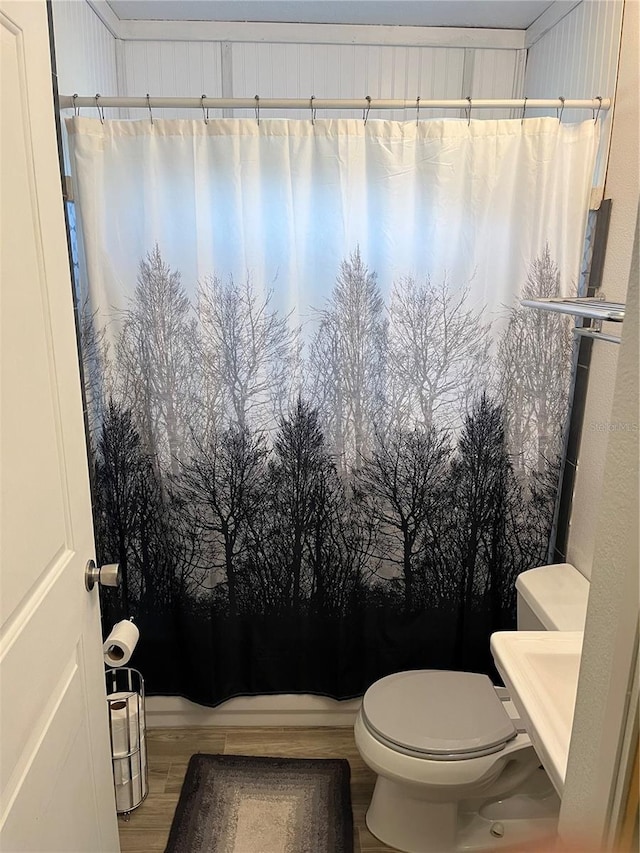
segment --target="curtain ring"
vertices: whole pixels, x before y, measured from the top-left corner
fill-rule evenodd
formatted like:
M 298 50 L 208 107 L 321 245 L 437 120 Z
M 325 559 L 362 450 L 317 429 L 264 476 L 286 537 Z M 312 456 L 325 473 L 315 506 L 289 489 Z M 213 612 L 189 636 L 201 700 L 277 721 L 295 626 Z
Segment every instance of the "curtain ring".
M 561 107 L 558 116 L 558 109 L 556 109 L 556 111 L 559 123 L 561 123 L 564 110 L 565 106 L 565 97 L 561 96 L 560 95 L 558 99 L 561 103 Z
M 104 108 L 101 108 L 99 104 L 100 94 L 96 92 L 95 99 L 96 106 L 101 123 L 104 124 Z
M 596 99 L 599 103 L 599 105 L 594 117 L 594 124 L 596 124 L 598 120 L 602 107 L 602 100 L 603 100 L 602 96 L 597 96 Z
M 204 104 L 204 100 L 206 97 L 206 95 L 202 93 L 201 98 L 201 106 L 203 114 L 203 118 L 205 125 L 207 125 L 209 121 L 209 108 L 205 108 Z
M 416 127 L 418 126 L 419 120 L 420 99 L 420 96 L 417 96 L 416 103 Z
M 465 110 L 467 115 L 468 125 L 469 127 L 470 125 L 471 117 L 472 101 L 471 97 L 467 95 L 466 99 L 468 102 L 468 106 Z
M 521 119 L 521 126 L 523 123 L 525 118 L 526 112 L 527 97 L 524 97 L 523 109 Z
M 151 125 L 154 123 L 152 111 L 150 101 L 150 96 L 147 92 L 146 97 L 147 105 L 149 113 Z
M 257 93 L 254 97 L 255 103 L 255 116 L 257 123 L 258 127 L 260 124 L 260 104 L 259 106 L 260 99 Z
M 367 106 L 363 111 L 363 117 L 364 125 L 366 126 L 368 120 L 369 114 L 371 107 L 371 98 L 369 95 L 366 96 Z
M 317 108 L 314 107 L 314 104 L 315 96 L 311 94 L 310 101 L 311 121 L 312 125 L 316 125 L 315 124 L 317 113 Z
M 74 115 L 75 117 L 79 117 L 80 113 L 79 114 L 79 109 L 77 106 L 76 101 L 78 97 L 78 93 L 74 93 L 72 96 L 73 107 L 74 111 Z

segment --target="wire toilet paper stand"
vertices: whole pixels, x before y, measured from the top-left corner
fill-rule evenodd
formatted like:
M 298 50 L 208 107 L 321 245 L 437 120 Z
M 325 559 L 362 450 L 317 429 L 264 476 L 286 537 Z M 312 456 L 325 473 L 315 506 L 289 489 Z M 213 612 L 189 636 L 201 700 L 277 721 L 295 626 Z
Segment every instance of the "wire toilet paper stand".
M 148 794 L 148 774 L 145 732 L 145 704 L 144 681 L 141 674 L 137 670 L 130 668 L 118 668 L 105 671 L 112 763 L 117 813 L 128 820 L 130 813 L 142 803 Z

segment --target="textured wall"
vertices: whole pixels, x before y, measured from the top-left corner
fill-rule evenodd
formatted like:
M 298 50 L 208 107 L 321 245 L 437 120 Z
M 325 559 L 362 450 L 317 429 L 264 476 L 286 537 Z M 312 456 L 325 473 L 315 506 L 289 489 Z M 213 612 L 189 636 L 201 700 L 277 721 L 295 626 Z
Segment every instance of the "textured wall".
M 529 97 L 551 97 L 561 95 L 572 98 L 579 98 L 613 94 L 616 77 L 620 35 L 620 25 L 623 3 L 619 0 L 584 0 L 567 15 L 528 50 L 525 86 L 525 94 Z M 563 118 L 569 121 L 584 119 L 584 111 L 567 110 Z M 549 111 L 535 111 L 540 114 L 549 114 Z
M 524 94 L 529 98 L 563 96 L 569 98 L 613 97 L 615 91 L 623 5 L 623 0 L 584 0 L 567 15 L 528 50 L 524 89 Z M 601 184 L 606 170 L 606 150 L 611 127 L 611 115 L 603 116 L 602 129 L 604 155 L 599 158 L 596 170 L 595 185 Z M 585 120 L 585 111 L 566 110 L 562 120 L 573 121 Z M 555 111 L 535 110 L 532 114 L 555 114 Z
M 123 51 L 125 94 L 147 93 L 169 95 L 191 93 L 230 97 L 252 97 L 324 98 L 384 98 L 458 98 L 468 95 L 485 98 L 508 98 L 521 94 L 520 51 L 508 49 L 425 47 L 399 45 L 307 44 L 248 42 L 199 42 L 127 41 Z M 269 112 L 268 117 L 308 118 L 309 112 Z M 407 112 L 370 115 L 402 120 L 414 117 L 413 109 Z M 235 110 L 234 115 L 240 118 L 244 113 Z M 165 117 L 171 117 L 170 111 L 164 111 Z M 252 118 L 253 110 L 244 114 Z M 342 110 L 341 117 L 350 116 Z
M 549 76 L 547 92 L 554 88 L 576 97 L 592 95 L 597 91 L 613 94 L 616 67 L 611 67 L 617 57 L 615 28 L 621 25 L 613 13 L 620 12 L 620 3 L 584 2 L 565 18 L 529 51 L 525 86 L 528 95 L 541 93 L 528 87 L 532 78 L 538 88 L 543 86 L 542 59 L 546 59 Z M 615 345 L 597 342 L 593 348 L 583 430 L 575 485 L 567 559 L 589 578 L 591 574 L 601 494 L 605 477 L 604 470 L 618 351 Z M 602 292 L 607 299 L 625 301 L 632 252 L 633 226 L 638 197 L 637 122 L 637 53 L 618 80 L 613 136 L 606 183 L 605 196 L 614 200 Z M 551 46 L 567 59 L 565 72 L 560 70 L 558 61 L 551 63 Z M 625 18 L 630 28 L 636 4 L 628 2 Z M 576 69 L 586 69 L 586 82 L 579 88 Z M 589 30 L 587 24 L 601 29 Z M 620 330 L 614 327 L 611 331 L 616 335 Z
M 54 0 L 52 5 L 53 11 L 58 87 L 61 94 L 71 94 L 75 92 L 82 94 L 113 94 L 118 92 L 118 86 L 116 64 L 116 41 L 87 3 L 74 0 Z M 105 111 L 105 117 L 113 117 L 117 111 Z
M 609 193 L 614 200 L 605 274 L 607 294 L 619 293 L 628 280 L 627 309 L 617 361 L 617 373 L 611 369 L 596 373 L 592 384 L 591 417 L 617 426 L 605 435 L 603 491 L 589 496 L 593 502 L 588 519 L 595 534 L 588 536 L 593 559 L 590 599 L 576 709 L 561 818 L 561 830 L 566 837 L 583 831 L 593 843 L 606 831 L 610 793 L 617 777 L 617 756 L 626 714 L 627 693 L 638 641 L 638 469 L 639 305 L 638 238 L 633 242 L 639 202 L 638 159 L 638 74 L 637 53 L 640 33 L 639 4 L 630 1 L 625 8 L 619 84 L 608 179 Z M 604 409 L 610 398 L 607 382 L 615 386 L 612 408 Z M 582 514 L 575 521 L 584 525 L 588 520 Z M 590 467 L 591 457 L 585 455 L 584 468 Z
M 87 3 L 76 0 L 55 0 L 52 4 L 58 89 L 60 94 L 115 94 L 119 93 L 116 51 L 116 40 Z M 65 127 L 62 123 L 62 142 L 66 175 L 71 173 Z M 105 111 L 105 118 L 117 118 L 120 110 L 110 109 Z M 96 117 L 98 112 L 84 110 L 82 114 Z M 63 118 L 71 113 L 62 113 Z
M 611 419 L 619 428 L 610 434 L 605 461 L 605 480 L 597 525 L 597 535 L 580 676 L 560 825 L 562 835 L 573 840 L 582 837 L 591 844 L 606 836 L 608 831 L 610 798 L 619 783 L 618 757 L 626 729 L 632 724 L 633 709 L 628 707 L 631 678 L 637 666 L 638 638 L 638 539 L 639 497 L 638 453 L 639 319 L 640 309 L 638 259 L 638 228 L 628 294 L 628 316 L 625 320 L 619 357 Z
M 222 48 L 221 43 L 210 42 L 168 41 L 124 41 L 122 52 L 123 94 L 131 96 L 145 94 L 171 96 L 189 95 L 199 97 L 202 93 L 212 97 L 222 97 Z M 154 110 L 154 115 L 164 118 L 201 118 L 201 111 L 169 110 Z M 131 110 L 131 118 L 145 118 L 145 112 Z
M 64 93 L 119 93 L 125 95 L 144 94 L 173 96 L 182 94 L 236 97 L 276 97 L 361 98 L 368 94 L 373 98 L 461 98 L 510 98 L 522 95 L 524 51 L 507 48 L 434 47 L 397 44 L 363 44 L 343 43 L 336 27 L 336 43 L 298 43 L 255 41 L 188 41 L 177 35 L 175 40 L 123 40 L 117 42 L 84 0 L 53 0 L 60 91 Z M 401 120 L 414 117 L 412 111 L 377 115 Z M 158 109 L 157 117 L 174 118 L 178 112 Z M 506 111 L 484 112 L 483 118 L 502 117 Z M 181 117 L 200 118 L 200 111 L 180 112 Z M 305 117 L 309 112 L 288 112 L 287 117 Z M 145 111 L 131 111 L 131 118 L 143 118 Z
M 620 0 L 584 0 L 528 50 L 524 92 L 529 98 L 553 94 L 574 98 L 615 95 L 623 4 Z M 607 438 L 606 425 L 610 419 L 617 355 L 616 345 L 599 343 L 594 346 L 590 370 L 589 386 L 574 494 L 570 533 L 567 548 L 567 559 L 589 578 L 593 559 L 596 523 L 603 480 Z M 612 229 L 608 245 L 603 294 L 607 298 L 624 302 L 628 280 L 632 237 L 618 227 L 619 222 L 628 220 L 628 207 L 634 208 L 634 182 L 627 179 L 627 169 L 638 161 L 632 144 L 633 130 L 630 135 L 625 146 L 624 131 L 618 132 L 617 149 L 612 153 L 605 196 L 613 199 Z M 601 151 L 593 184 L 603 184 L 613 112 L 603 121 Z M 623 81 L 618 97 L 620 112 L 626 112 L 630 93 L 625 96 Z M 562 120 L 574 121 L 584 119 L 584 112 L 566 110 Z

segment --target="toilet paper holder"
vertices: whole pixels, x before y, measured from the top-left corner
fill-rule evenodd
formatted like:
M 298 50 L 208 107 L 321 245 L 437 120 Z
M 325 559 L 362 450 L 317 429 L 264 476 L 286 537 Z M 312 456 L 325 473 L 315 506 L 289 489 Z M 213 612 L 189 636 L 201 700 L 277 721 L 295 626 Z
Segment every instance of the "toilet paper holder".
M 117 813 L 128 820 L 131 812 L 139 806 L 146 799 L 148 792 L 148 773 L 145 734 L 146 730 L 144 681 L 139 671 L 129 668 L 110 669 L 105 672 L 112 766 Z

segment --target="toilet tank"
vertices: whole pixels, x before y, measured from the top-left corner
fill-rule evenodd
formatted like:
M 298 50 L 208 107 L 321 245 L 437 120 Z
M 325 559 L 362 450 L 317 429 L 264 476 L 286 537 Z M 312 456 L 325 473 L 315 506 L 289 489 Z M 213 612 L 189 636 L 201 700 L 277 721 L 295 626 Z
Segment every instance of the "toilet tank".
M 584 631 L 590 582 L 571 564 L 554 564 L 531 569 L 520 574 L 516 581 L 517 605 L 517 630 Z

